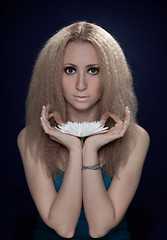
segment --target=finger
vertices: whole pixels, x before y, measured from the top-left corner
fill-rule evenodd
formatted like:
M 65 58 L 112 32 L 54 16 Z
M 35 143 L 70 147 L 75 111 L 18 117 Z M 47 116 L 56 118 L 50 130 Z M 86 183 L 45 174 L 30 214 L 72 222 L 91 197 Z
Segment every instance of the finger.
M 63 121 L 59 113 L 58 112 L 54 112 L 53 115 L 53 117 L 57 124 L 58 122 L 59 125 L 63 123 Z
M 125 135 L 125 134 L 128 127 L 128 122 L 126 121 L 124 121 L 123 127 L 119 134 L 121 138 L 122 137 Z
M 108 112 L 104 114 L 103 114 L 100 120 L 102 123 L 102 125 L 106 125 L 105 124 L 109 118 L 112 118 L 115 122 L 116 123 L 121 123 L 122 121 L 118 116 L 112 113 Z
M 46 107 L 44 105 L 42 108 L 41 115 L 42 119 L 46 119 Z
M 124 122 L 122 121 L 117 122 L 115 123 L 115 127 L 118 129 L 122 129 L 123 125 Z
M 46 106 L 43 106 L 42 109 L 42 115 L 41 113 L 42 118 L 46 121 L 48 121 L 48 110 Z
M 109 130 L 108 132 L 112 133 L 113 134 L 118 134 L 122 131 L 123 127 L 123 122 L 119 123 L 116 127 L 116 125 Z
M 47 104 L 46 107 L 46 116 L 48 120 L 48 118 L 51 105 L 49 104 Z
M 130 122 L 130 114 L 129 107 L 126 107 L 125 110 L 125 116 L 124 121 L 119 121 L 115 124 L 115 128 L 116 126 L 118 130 L 123 131 L 124 131 L 124 128 L 126 130 L 125 131 L 126 131 L 127 127 L 128 127 Z M 125 128 L 125 127 L 126 127 L 126 129 Z
M 116 123 L 121 123 L 123 121 L 119 118 L 120 117 L 112 113 L 109 113 L 109 117 L 113 119 L 115 122 Z
M 45 121 L 44 117 L 40 116 L 42 117 L 40 117 L 41 125 L 45 133 L 48 133 L 48 128 L 46 124 L 46 119 Z
M 49 122 L 47 120 L 45 116 L 45 112 L 43 109 L 43 111 L 40 118 L 41 122 L 41 124 L 45 132 L 48 132 L 50 125 L 49 127 Z
M 103 114 L 100 120 L 101 123 L 102 121 L 102 125 L 106 125 L 105 124 L 107 121 L 109 117 L 109 113 L 108 112 L 104 114 Z
M 53 113 L 51 113 L 48 115 L 48 119 L 52 118 L 53 117 Z
M 50 135 L 54 133 L 53 132 L 55 129 L 52 127 L 51 126 L 49 122 L 45 119 L 42 117 L 39 119 L 41 120 L 41 124 L 46 134 Z
M 126 120 L 124 121 L 122 129 L 119 134 L 120 134 L 120 137 L 123 137 L 125 134 L 129 126 L 130 120 L 130 111 L 128 114 L 128 120 Z
M 120 121 L 122 122 L 117 123 L 115 126 L 118 131 L 118 132 L 122 130 L 124 123 L 125 122 Z
M 49 112 L 50 108 L 50 104 L 46 104 L 48 105 L 42 107 L 42 110 L 41 114 L 42 118 L 46 120 L 47 121 L 50 119 L 49 114 L 50 116 Z
M 120 135 L 123 136 L 124 136 L 124 135 L 126 131 L 129 126 L 130 120 L 130 111 L 128 105 L 125 109 L 125 117 L 122 128 L 120 132 Z
M 129 124 L 130 120 L 130 112 L 129 107 L 126 107 L 125 110 L 125 117 L 124 121 L 127 121 Z
M 63 123 L 64 123 L 59 113 L 57 112 L 52 112 L 54 113 L 50 113 L 48 116 L 48 120 L 53 117 L 56 123 L 60 125 Z

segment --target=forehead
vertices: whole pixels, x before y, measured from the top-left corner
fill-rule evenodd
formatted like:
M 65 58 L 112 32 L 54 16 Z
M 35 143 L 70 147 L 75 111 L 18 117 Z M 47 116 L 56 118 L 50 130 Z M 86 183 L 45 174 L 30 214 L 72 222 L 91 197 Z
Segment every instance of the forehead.
M 94 47 L 93 46 L 90 42 L 84 41 L 71 41 L 73 42 L 69 42 L 66 47 L 64 57 L 64 62 L 70 62 L 68 61 L 77 62 L 87 62 L 95 64 L 98 64 L 98 61 L 97 54 Z

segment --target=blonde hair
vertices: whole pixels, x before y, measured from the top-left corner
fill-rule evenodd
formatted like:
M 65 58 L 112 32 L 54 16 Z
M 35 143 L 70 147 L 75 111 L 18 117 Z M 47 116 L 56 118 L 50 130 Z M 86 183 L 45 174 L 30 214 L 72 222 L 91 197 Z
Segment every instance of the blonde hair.
M 128 156 L 130 147 L 129 141 L 133 135 L 133 126 L 136 121 L 137 103 L 133 88 L 132 76 L 123 52 L 121 48 L 115 39 L 111 35 L 98 25 L 86 22 L 77 22 L 63 28 L 47 41 L 40 53 L 35 64 L 32 76 L 26 103 L 26 136 L 27 144 L 32 150 L 35 142 L 35 159 L 39 159 L 47 168 L 49 176 L 50 174 L 56 175 L 59 162 L 66 162 L 68 155 L 66 148 L 50 139 L 49 136 L 45 134 L 40 124 L 40 118 L 42 106 L 51 103 L 51 111 L 58 111 L 65 123 L 68 120 L 66 112 L 66 105 L 62 91 L 61 82 L 63 71 L 63 59 L 66 46 L 70 41 L 75 41 L 77 40 L 90 42 L 96 50 L 99 62 L 103 93 L 99 103 L 99 108 L 100 110 L 97 116 L 98 120 L 102 114 L 106 112 L 111 112 L 117 115 L 123 120 L 124 118 L 124 110 L 126 106 L 129 106 L 131 113 L 131 123 L 124 137 L 114 141 L 106 145 L 99 150 L 99 158 L 105 162 L 106 170 L 111 176 L 116 172 L 119 165 Z M 114 123 L 111 119 L 105 124 L 111 127 Z M 66 151 L 66 155 L 62 153 Z

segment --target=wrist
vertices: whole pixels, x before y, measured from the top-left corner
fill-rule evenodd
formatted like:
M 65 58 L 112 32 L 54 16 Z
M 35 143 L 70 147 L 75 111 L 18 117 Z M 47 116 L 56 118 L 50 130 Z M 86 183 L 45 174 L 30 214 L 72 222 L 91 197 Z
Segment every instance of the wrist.
M 89 137 L 85 140 L 84 144 L 83 151 L 88 152 L 98 152 L 98 149 L 99 151 L 97 144 L 96 146 L 96 142 L 94 138 L 93 137 Z
M 95 150 L 91 148 L 88 148 L 84 147 L 83 150 L 83 165 L 94 165 L 99 163 L 98 154 L 99 153 Z
M 77 147 L 71 148 L 69 150 L 69 157 L 75 157 L 75 159 L 77 155 L 78 158 L 82 158 L 82 147 L 75 146 Z
M 82 149 L 81 151 L 78 149 L 74 149 L 76 150 L 70 150 L 69 153 L 68 165 L 73 166 L 71 167 L 75 169 L 77 168 L 81 169 L 82 165 Z
M 101 168 L 101 167 L 100 163 L 96 164 L 87 166 L 83 165 L 82 166 L 82 170 L 97 170 Z
M 82 153 L 82 144 L 80 140 L 78 138 L 77 141 L 72 143 L 71 144 L 68 148 L 69 152 L 73 152 L 72 153 L 74 152 L 77 153 L 78 152 Z

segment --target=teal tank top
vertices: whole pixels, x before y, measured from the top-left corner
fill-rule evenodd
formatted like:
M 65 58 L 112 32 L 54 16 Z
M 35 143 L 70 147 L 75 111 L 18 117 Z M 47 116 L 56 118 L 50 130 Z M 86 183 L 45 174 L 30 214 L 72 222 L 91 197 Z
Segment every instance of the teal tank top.
M 47 226 L 39 216 L 38 219 L 37 229 L 34 232 L 32 240 L 50 240 L 65 239 L 61 237 L 55 232 L 55 231 Z M 126 221 L 124 217 L 120 223 L 106 234 L 104 237 L 97 239 L 108 240 L 130 240 L 131 238 L 130 234 L 127 229 L 127 225 Z M 89 231 L 87 221 L 86 219 L 83 204 L 82 206 L 80 216 L 77 224 L 74 237 L 69 239 L 77 240 L 81 240 L 94 239 L 89 236 Z M 103 169 L 101 169 L 104 183 L 106 190 L 108 189 L 111 183 L 112 179 L 112 178 L 103 173 Z M 57 192 L 58 192 L 61 186 L 64 174 L 63 171 L 55 182 L 55 179 L 54 181 L 55 187 Z

